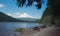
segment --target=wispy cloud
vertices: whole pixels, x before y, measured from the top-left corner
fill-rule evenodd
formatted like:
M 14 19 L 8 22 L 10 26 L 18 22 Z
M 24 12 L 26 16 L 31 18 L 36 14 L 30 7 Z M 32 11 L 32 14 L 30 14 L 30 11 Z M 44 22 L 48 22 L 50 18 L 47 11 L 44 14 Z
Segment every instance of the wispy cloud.
M 7 13 L 7 15 L 12 17 L 16 18 L 22 13 L 17 12 L 15 13 Z
M 17 12 L 13 14 L 19 15 L 22 14 Z
M 5 5 L 4 4 L 0 4 L 0 8 L 3 8 Z
M 12 14 L 8 13 L 7 14 L 8 16 L 12 16 Z
M 8 13 L 6 14 L 15 18 L 37 18 L 30 15 L 27 13 L 22 13 L 22 14 L 18 12 L 12 14 Z

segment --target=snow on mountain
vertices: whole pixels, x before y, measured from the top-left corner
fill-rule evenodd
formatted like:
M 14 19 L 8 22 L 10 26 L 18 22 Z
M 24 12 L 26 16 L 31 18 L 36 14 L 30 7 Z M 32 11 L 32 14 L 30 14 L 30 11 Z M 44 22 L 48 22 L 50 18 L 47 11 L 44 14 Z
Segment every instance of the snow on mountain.
M 19 18 L 36 18 L 32 16 L 31 16 L 26 13 L 24 13 L 16 17 Z

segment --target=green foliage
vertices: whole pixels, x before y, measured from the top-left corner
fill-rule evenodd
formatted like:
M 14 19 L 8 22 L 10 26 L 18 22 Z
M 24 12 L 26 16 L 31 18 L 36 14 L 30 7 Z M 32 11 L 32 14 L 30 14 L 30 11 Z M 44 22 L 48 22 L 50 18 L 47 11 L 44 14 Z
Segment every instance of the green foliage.
M 54 17 L 59 17 L 60 15 L 60 0 L 49 0 L 48 2 L 48 6 L 52 6 L 50 7 L 52 8 L 54 12 L 53 11 L 54 15 L 53 13 Z
M 47 7 L 45 11 L 43 13 L 42 18 L 43 18 L 50 15 L 53 16 L 53 12 L 54 12 L 50 6 L 48 7 Z
M 40 21 L 40 23 L 41 23 L 45 25 L 52 25 L 50 24 L 55 25 L 60 24 L 60 18 L 59 20 L 60 16 L 60 0 L 48 0 L 48 6 L 44 12 Z
M 22 20 L 18 20 L 7 15 L 1 12 L 0 13 L 0 22 L 15 22 L 20 21 Z
M 53 13 L 54 15 L 53 11 L 54 12 L 50 6 L 48 7 L 47 8 L 44 12 L 40 21 L 43 25 L 48 25 L 52 24 L 53 25 L 54 24 L 55 26 L 55 19 Z
M 43 25 L 47 25 L 49 22 L 51 25 L 51 20 L 53 16 L 53 12 L 52 7 L 51 9 L 49 5 L 48 9 L 47 7 L 43 14 L 41 20 L 40 18 L 40 23 L 45 24 Z

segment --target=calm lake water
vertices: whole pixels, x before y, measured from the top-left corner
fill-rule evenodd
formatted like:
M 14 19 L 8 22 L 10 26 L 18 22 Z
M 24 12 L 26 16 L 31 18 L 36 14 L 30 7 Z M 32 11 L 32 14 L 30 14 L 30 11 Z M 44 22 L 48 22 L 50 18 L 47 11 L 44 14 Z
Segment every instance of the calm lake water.
M 19 34 L 19 32 L 15 32 L 13 31 L 17 28 L 30 28 L 40 25 L 38 23 L 28 22 L 0 22 L 0 36 L 19 36 L 14 34 L 16 33 Z

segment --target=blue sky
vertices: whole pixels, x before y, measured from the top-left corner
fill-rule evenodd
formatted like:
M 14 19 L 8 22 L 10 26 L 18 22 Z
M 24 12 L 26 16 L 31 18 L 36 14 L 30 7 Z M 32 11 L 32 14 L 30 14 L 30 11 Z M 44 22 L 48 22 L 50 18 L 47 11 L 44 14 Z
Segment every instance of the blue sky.
M 20 15 L 25 14 L 26 12 L 26 15 L 29 15 L 34 17 L 41 18 L 43 11 L 46 9 L 47 5 L 46 7 L 47 0 L 43 0 L 46 2 L 42 4 L 42 8 L 38 10 L 35 6 L 27 7 L 20 8 L 17 6 L 15 1 L 13 0 L 0 0 L 0 11 L 2 11 L 2 12 L 11 16 L 16 17 Z M 18 15 L 18 14 L 19 14 L 19 15 Z

